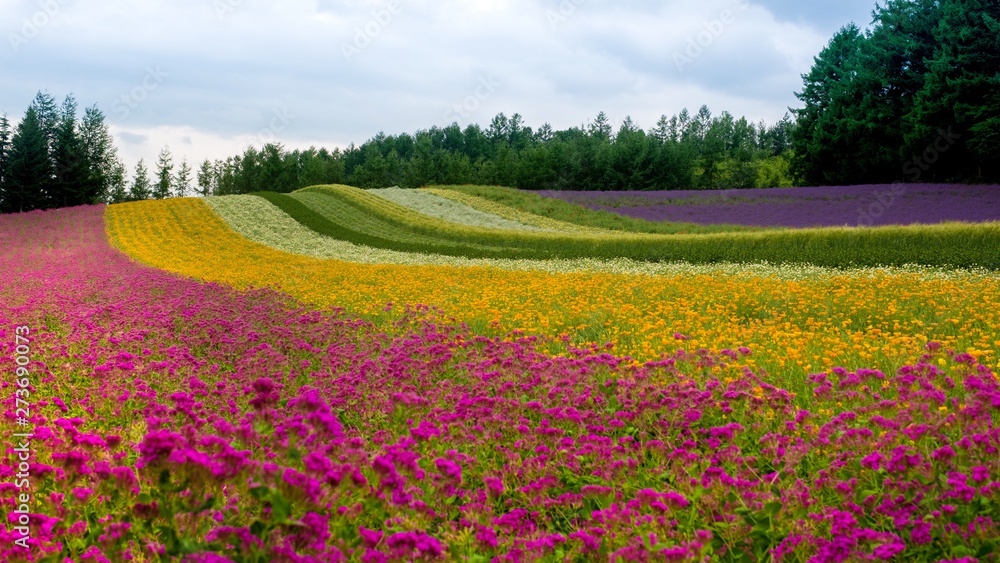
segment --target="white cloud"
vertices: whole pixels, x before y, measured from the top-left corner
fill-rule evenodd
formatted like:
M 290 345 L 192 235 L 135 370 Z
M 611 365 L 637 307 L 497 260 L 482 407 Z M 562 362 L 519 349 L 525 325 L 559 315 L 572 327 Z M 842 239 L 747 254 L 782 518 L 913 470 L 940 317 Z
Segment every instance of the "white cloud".
M 363 142 L 379 131 L 395 133 L 457 122 L 487 124 L 496 112 L 521 113 L 532 127 L 549 121 L 556 129 L 580 125 L 604 110 L 616 122 L 628 115 L 648 129 L 658 117 L 707 104 L 715 114 L 725 110 L 755 120 L 777 121 L 796 100 L 793 95 L 814 57 L 838 27 L 860 16 L 841 17 L 828 5 L 822 17 L 804 19 L 801 5 L 779 0 L 752 2 L 743 10 L 735 0 L 612 2 L 608 0 L 394 0 L 291 0 L 277 4 L 255 0 L 25 0 L 0 4 L 0 34 L 15 34 L 49 2 L 60 6 L 18 50 L 0 44 L 0 107 L 17 120 L 39 88 L 59 98 L 72 92 L 82 107 L 97 103 L 120 138 L 120 150 L 130 165 L 141 156 L 151 162 L 163 144 L 192 161 L 233 155 L 251 141 L 274 138 L 289 147 L 338 146 Z M 674 57 L 700 36 L 704 44 L 690 63 L 679 70 Z M 294 116 L 275 125 L 275 113 Z M 463 103 L 474 110 L 456 113 L 454 107 Z M 484 97 L 483 80 L 496 85 Z M 345 58 L 345 44 L 360 51 Z

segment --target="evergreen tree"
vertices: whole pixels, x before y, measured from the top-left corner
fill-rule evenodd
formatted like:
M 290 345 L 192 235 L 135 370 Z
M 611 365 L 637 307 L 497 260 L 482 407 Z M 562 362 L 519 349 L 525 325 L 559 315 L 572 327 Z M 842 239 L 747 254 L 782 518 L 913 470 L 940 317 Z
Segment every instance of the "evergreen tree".
M 805 105 L 802 109 L 793 110 L 796 118 L 796 127 L 792 137 L 794 156 L 793 165 L 797 175 L 809 184 L 837 183 L 841 176 L 841 167 L 850 163 L 841 162 L 853 142 L 839 122 L 843 119 L 844 105 L 849 102 L 848 92 L 857 70 L 861 47 L 864 37 L 858 27 L 853 23 L 840 29 L 815 59 L 810 72 L 804 76 L 804 89 L 794 95 Z
M 216 193 L 216 181 L 215 170 L 211 161 L 206 158 L 201 164 L 197 174 L 198 190 L 198 194 L 204 197 L 208 197 Z
M 177 197 L 187 197 L 191 189 L 192 171 L 185 157 L 173 179 L 173 194 Z
M 502 142 L 506 141 L 509 136 L 509 121 L 505 114 L 502 112 L 496 115 L 492 120 L 486 134 L 494 146 L 494 148 Z
M 113 187 L 118 169 L 121 165 L 119 157 L 103 113 L 97 106 L 93 105 L 85 109 L 80 128 L 80 135 L 82 139 L 85 156 L 90 173 L 90 181 L 81 187 L 79 196 L 82 203 L 92 203 L 103 200 Z
M 1000 180 L 1000 164 L 997 159 L 1000 149 L 1000 65 L 1000 4 L 994 0 L 949 0 L 941 3 L 940 13 L 933 35 L 936 47 L 933 57 L 928 61 L 926 78 L 915 97 L 913 110 L 906 116 L 906 162 L 904 172 L 910 177 L 988 181 Z
M 3 198 L 4 212 L 21 212 L 45 208 L 47 201 L 47 189 L 51 184 L 53 176 L 53 166 L 48 151 L 48 140 L 37 111 L 33 105 L 29 107 L 24 117 L 17 127 L 12 139 L 9 161 L 8 176 L 5 182 L 5 197 Z
M 162 199 L 169 198 L 171 194 L 170 192 L 173 181 L 171 173 L 173 169 L 172 158 L 169 148 L 165 146 L 159 154 L 157 163 L 156 174 L 156 182 L 153 187 L 152 197 L 156 199 Z
M 61 115 L 56 125 L 55 140 L 52 148 L 55 176 L 48 194 L 48 207 L 64 207 L 92 203 L 86 196 L 92 189 L 93 178 L 82 140 L 77 128 L 77 105 L 73 96 L 67 96 L 63 103 Z
M 44 134 L 49 158 L 54 161 L 53 149 L 56 143 L 57 131 L 60 120 L 60 113 L 55 98 L 46 92 L 38 91 L 30 105 L 34 108 L 41 128 Z
M 129 190 L 128 199 L 134 201 L 139 201 L 149 199 L 152 195 L 151 185 L 146 166 L 143 159 L 140 159 L 136 165 L 135 171 L 132 184 Z
M 127 171 L 124 163 L 120 160 L 116 160 L 111 169 L 110 184 L 106 197 L 106 202 L 112 204 L 121 203 L 129 200 L 129 194 L 126 185 L 126 177 Z
M 9 165 L 9 156 L 11 148 L 11 139 L 12 133 L 8 117 L 5 113 L 0 115 L 0 209 L 3 209 L 3 203 L 6 181 L 8 177 Z
M 590 136 L 604 142 L 609 142 L 611 138 L 612 128 L 610 121 L 605 112 L 600 111 L 588 128 L 588 132 Z

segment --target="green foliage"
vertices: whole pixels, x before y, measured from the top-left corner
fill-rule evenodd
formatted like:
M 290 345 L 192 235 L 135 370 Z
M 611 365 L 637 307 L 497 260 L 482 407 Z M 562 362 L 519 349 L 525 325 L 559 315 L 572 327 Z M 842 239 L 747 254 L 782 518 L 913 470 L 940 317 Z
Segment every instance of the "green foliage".
M 519 114 L 495 116 L 486 130 L 472 124 L 463 129 L 456 124 L 396 135 L 379 133 L 358 148 L 352 145 L 344 151 L 285 151 L 280 145 L 268 144 L 259 150 L 249 147 L 242 155 L 217 162 L 209 184 L 216 195 L 264 191 L 287 192 L 312 185 L 344 183 L 362 188 L 409 187 L 466 184 L 511 186 L 526 189 L 639 190 L 733 187 L 771 187 L 789 184 L 791 180 L 759 165 L 763 160 L 787 153 L 792 124 L 788 116 L 772 126 L 753 124 L 724 112 L 715 119 L 704 105 L 693 120 L 685 110 L 669 119 L 665 116 L 647 133 L 627 116 L 615 134 L 609 117 L 602 111 L 588 127 L 556 131 L 547 123 L 534 133 Z
M 130 187 L 129 194 L 129 199 L 135 201 L 148 199 L 152 196 L 150 181 L 148 175 L 148 171 L 143 159 L 140 159 L 136 165 L 133 181 Z
M 877 8 L 872 29 L 864 34 L 853 23 L 840 30 L 816 59 L 797 97 L 805 106 L 795 111 L 797 122 L 793 132 L 794 172 L 808 184 L 884 183 L 896 180 L 919 181 L 990 181 L 1000 178 L 995 156 L 1000 150 L 1000 77 L 996 73 L 1000 59 L 1000 4 L 984 0 L 891 0 Z
M 461 247 L 471 247 L 477 254 L 492 248 L 501 256 L 514 258 L 623 258 L 654 262 L 685 261 L 694 263 L 745 262 L 795 263 L 834 267 L 896 266 L 915 264 L 931 266 L 1000 268 L 1000 223 L 968 224 L 956 223 L 928 226 L 902 226 L 871 228 L 776 229 L 751 232 L 726 232 L 666 235 L 627 233 L 607 235 L 496 230 L 454 224 L 420 214 L 364 191 L 346 186 L 315 186 L 299 192 L 324 194 L 338 199 L 355 214 L 337 217 L 340 228 L 352 227 L 366 223 L 396 225 L 399 230 L 385 240 L 372 245 L 384 248 L 397 248 L 406 241 L 405 231 L 412 233 L 415 240 L 427 241 L 427 237 L 435 237 L 439 244 L 467 256 L 481 256 Z M 317 220 L 307 220 L 307 227 Z M 292 217 L 302 217 L 302 211 Z M 331 230 L 328 236 L 338 236 Z
M 51 184 L 54 173 L 52 162 L 49 157 L 47 136 L 37 110 L 30 106 L 23 119 L 18 125 L 12 138 L 7 175 L 4 183 L 3 212 L 19 212 L 45 208 L 47 204 L 47 192 Z
M 269 192 L 257 192 L 252 194 L 266 199 L 303 225 L 320 234 L 360 245 L 406 252 L 430 253 L 478 258 L 545 257 L 539 253 L 498 246 L 456 242 L 448 238 L 428 235 L 406 225 L 398 225 L 376 214 L 370 213 L 335 191 L 310 191 L 288 195 Z
M 660 234 L 701 233 L 760 230 L 756 227 L 732 225 L 701 225 L 690 223 L 656 222 L 633 218 L 610 212 L 598 210 L 592 210 L 579 205 L 556 199 L 544 197 L 534 193 L 505 187 L 488 186 L 462 185 L 460 186 L 436 186 L 436 188 L 459 191 L 533 214 L 592 228 L 638 233 Z
M 172 157 L 168 147 L 165 146 L 159 154 L 157 163 L 156 174 L 156 182 L 153 187 L 152 197 L 156 199 L 164 199 L 170 197 L 171 193 L 171 187 L 173 183 L 173 178 L 171 173 L 173 168 Z
M 182 162 L 176 174 L 172 179 L 173 185 L 173 194 L 178 197 L 184 197 L 188 196 L 191 189 L 192 171 L 185 157 Z
M 124 173 L 102 113 L 94 106 L 86 109 L 82 118 L 78 120 L 76 100 L 71 96 L 66 97 L 61 108 L 57 107 L 55 99 L 47 93 L 39 92 L 30 105 L 24 118 L 12 134 L 10 124 L 5 115 L 0 118 L 0 212 L 15 212 L 98 203 L 114 196 L 123 197 Z

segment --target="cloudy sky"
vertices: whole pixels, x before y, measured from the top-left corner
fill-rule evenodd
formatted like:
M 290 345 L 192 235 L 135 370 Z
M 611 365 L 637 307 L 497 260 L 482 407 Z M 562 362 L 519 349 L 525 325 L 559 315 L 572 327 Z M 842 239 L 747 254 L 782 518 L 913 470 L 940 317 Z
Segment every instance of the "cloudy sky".
M 628 115 L 647 130 L 659 117 L 706 104 L 716 114 L 724 110 L 754 120 L 776 121 L 798 103 L 794 96 L 814 58 L 837 29 L 851 21 L 867 27 L 875 0 L 812 1 L 780 0 L 535 0 L 222 0 L 3 0 L 0 4 L 0 110 L 17 122 L 37 91 L 46 90 L 60 101 L 71 92 L 82 107 L 96 104 L 104 111 L 124 161 L 131 166 L 140 156 L 150 160 L 167 144 L 177 159 L 225 158 L 252 144 L 279 141 L 289 148 L 359 144 L 378 133 L 410 132 L 453 122 L 487 124 L 497 112 L 518 113 L 534 128 L 547 121 L 558 129 L 584 124 L 604 110 L 616 125 Z

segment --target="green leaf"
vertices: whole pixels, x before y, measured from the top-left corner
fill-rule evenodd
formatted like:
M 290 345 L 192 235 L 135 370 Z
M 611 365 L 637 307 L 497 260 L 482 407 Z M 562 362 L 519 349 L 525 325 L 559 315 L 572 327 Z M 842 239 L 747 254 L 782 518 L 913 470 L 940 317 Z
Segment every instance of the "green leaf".
M 198 508 L 194 511 L 197 513 L 213 508 L 215 504 L 215 497 L 211 496 Z
M 765 504 L 764 511 L 769 517 L 773 518 L 780 512 L 783 507 L 782 503 L 778 501 L 772 501 Z
M 269 494 L 269 488 L 265 486 L 259 486 L 250 489 L 249 491 L 252 497 L 258 500 L 262 500 L 266 499 Z
M 957 545 L 953 545 L 951 549 L 951 554 L 956 557 L 969 557 L 975 554 L 973 551 L 964 545 L 959 544 Z
M 277 521 L 284 522 L 288 518 L 291 513 L 291 505 L 289 501 L 283 497 L 279 491 L 275 490 L 272 491 L 271 502 L 272 513 Z
M 261 539 L 265 539 L 268 531 L 268 526 L 260 520 L 256 520 L 251 524 L 250 529 L 251 533 Z

